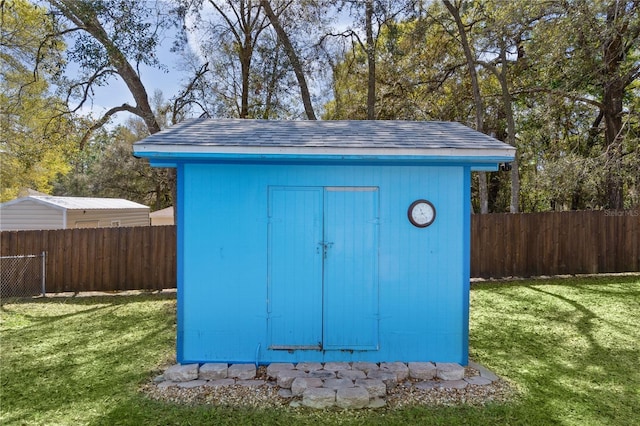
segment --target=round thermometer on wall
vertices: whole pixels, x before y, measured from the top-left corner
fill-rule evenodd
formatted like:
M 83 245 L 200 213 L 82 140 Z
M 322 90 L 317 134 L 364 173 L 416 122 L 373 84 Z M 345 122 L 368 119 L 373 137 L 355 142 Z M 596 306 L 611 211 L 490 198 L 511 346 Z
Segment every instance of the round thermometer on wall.
M 424 199 L 420 199 L 413 202 L 410 206 L 408 210 L 408 218 L 411 223 L 415 226 L 421 228 L 426 227 L 430 225 L 434 222 L 436 216 L 436 212 L 435 208 L 432 203 Z

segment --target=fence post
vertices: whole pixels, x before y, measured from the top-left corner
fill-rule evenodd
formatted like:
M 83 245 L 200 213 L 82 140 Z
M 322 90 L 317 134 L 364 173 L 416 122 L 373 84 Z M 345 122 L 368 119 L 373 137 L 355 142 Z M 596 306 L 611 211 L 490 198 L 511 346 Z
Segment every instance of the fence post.
M 42 251 L 41 280 L 41 284 L 42 296 L 45 297 L 46 293 L 46 251 Z

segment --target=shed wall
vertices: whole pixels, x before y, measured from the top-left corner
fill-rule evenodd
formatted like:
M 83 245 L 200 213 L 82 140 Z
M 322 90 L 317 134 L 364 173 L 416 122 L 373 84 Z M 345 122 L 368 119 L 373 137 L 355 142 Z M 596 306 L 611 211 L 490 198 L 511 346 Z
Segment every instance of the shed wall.
M 63 209 L 57 209 L 53 207 L 27 199 L 7 206 L 0 207 L 0 230 L 31 230 L 60 229 L 64 228 L 64 213 Z
M 173 217 L 153 217 L 149 220 L 151 220 L 151 225 L 154 226 L 161 226 L 174 225 L 174 221 Z
M 148 226 L 150 222 L 148 209 L 99 209 L 95 210 L 67 210 L 67 228 L 95 227 L 128 226 Z
M 178 362 L 217 362 L 379 361 L 428 361 L 467 362 L 468 326 L 468 275 L 469 169 L 462 166 L 436 166 L 316 165 L 183 164 L 179 166 L 179 202 L 178 317 Z M 378 309 L 378 347 L 372 350 L 269 350 L 269 326 L 273 313 L 268 311 L 269 247 L 269 187 L 378 187 L 379 216 L 377 237 Z M 429 199 L 437 209 L 437 219 L 429 228 L 418 229 L 407 221 L 407 208 L 415 199 Z M 314 325 L 293 320 L 290 327 L 310 327 Z

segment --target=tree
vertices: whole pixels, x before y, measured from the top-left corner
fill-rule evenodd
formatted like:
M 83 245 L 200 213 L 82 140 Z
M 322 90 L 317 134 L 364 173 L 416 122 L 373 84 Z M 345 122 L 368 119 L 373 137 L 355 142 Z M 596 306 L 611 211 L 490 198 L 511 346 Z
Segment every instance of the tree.
M 410 20 L 386 25 L 378 35 L 376 74 L 376 114 L 378 119 L 421 120 L 444 120 L 467 121 L 466 103 L 460 100 L 467 92 L 459 88 L 466 83 L 460 79 L 460 72 L 464 66 L 464 59 L 460 57 L 458 46 L 428 17 L 419 17 Z M 332 63 L 334 96 L 325 107 L 324 119 L 365 119 L 367 115 L 368 81 L 368 67 L 365 49 L 355 42 L 351 49 L 339 55 L 336 62 Z
M 67 82 L 67 102 L 76 97 L 80 100 L 73 111 L 78 111 L 89 98 L 94 87 L 107 84 L 112 76 L 119 76 L 126 85 L 134 100 L 135 106 L 127 103 L 111 108 L 87 131 L 82 141 L 81 146 L 87 141 L 92 132 L 104 125 L 114 114 L 125 111 L 142 118 L 150 135 L 161 130 L 150 106 L 147 92 L 138 70 L 140 65 L 160 66 L 154 52 L 159 42 L 160 34 L 171 22 L 154 7 L 163 7 L 155 3 L 130 0 L 48 0 L 55 15 L 64 17 L 71 26 L 60 24 L 56 34 L 74 38 L 75 43 L 69 53 L 70 58 L 80 66 L 80 77 Z
M 55 187 L 55 194 L 71 196 L 90 196 L 123 198 L 147 205 L 156 210 L 172 205 L 173 176 L 168 169 L 150 167 L 148 162 L 141 161 L 131 155 L 133 143 L 143 138 L 147 133 L 146 125 L 142 119 L 131 118 L 123 125 L 118 125 L 112 130 L 99 129 L 87 143 L 85 148 L 72 163 L 73 170 L 65 176 L 60 176 Z
M 532 41 L 525 46 L 526 51 L 536 63 L 535 73 L 545 78 L 536 86 L 532 86 L 529 91 L 541 91 L 590 106 L 595 111 L 591 133 L 603 131 L 600 138 L 590 138 L 592 144 L 602 142 L 605 171 L 603 186 L 605 190 L 603 203 L 606 207 L 619 209 L 624 207 L 624 184 L 627 171 L 625 167 L 625 157 L 630 156 L 637 150 L 637 141 L 630 140 L 625 136 L 631 134 L 625 128 L 627 105 L 631 98 L 633 85 L 640 76 L 639 46 L 640 36 L 640 3 L 636 0 L 574 0 L 553 2 L 549 7 L 555 12 L 549 19 L 540 22 L 534 27 Z
M 314 120 L 315 114 L 307 75 L 313 52 L 314 35 L 323 25 L 321 15 L 323 0 L 308 0 L 297 2 L 269 2 L 257 0 L 229 1 L 184 1 L 183 13 L 191 39 L 198 37 L 197 55 L 210 64 L 212 72 L 206 82 L 210 95 L 206 96 L 209 114 L 213 116 L 230 116 L 246 118 L 295 118 L 303 115 Z M 299 94 L 293 94 L 297 87 Z
M 471 44 L 468 39 L 466 26 L 462 19 L 461 14 L 462 0 L 456 1 L 455 5 L 448 0 L 443 0 L 443 3 L 451 15 L 455 23 L 457 30 L 460 44 L 464 53 L 471 82 L 475 111 L 475 127 L 477 131 L 484 132 L 484 105 L 480 90 L 476 68 L 478 58 L 472 50 Z M 478 172 L 480 207 L 480 213 L 485 214 L 489 212 L 488 201 L 487 177 L 485 172 Z
M 221 40 L 228 34 L 233 35 L 233 51 L 237 56 L 240 62 L 241 78 L 241 87 L 240 118 L 249 118 L 249 83 L 253 54 L 261 34 L 268 27 L 268 22 L 261 12 L 262 5 L 256 1 L 250 0 L 230 1 L 232 0 L 221 1 L 209 0 L 209 4 L 213 7 L 224 22 L 224 25 L 212 24 L 212 36 Z
M 154 53 L 163 32 L 173 24 L 173 17 L 162 12 L 166 5 L 161 2 L 140 2 L 136 0 L 48 0 L 54 14 L 62 16 L 69 22 L 59 23 L 57 35 L 64 35 L 74 38 L 75 43 L 69 53 L 70 58 L 80 66 L 80 78 L 66 82 L 68 103 L 74 97 L 80 100 L 73 111 L 78 111 L 89 98 L 93 88 L 107 83 L 112 76 L 118 76 L 126 85 L 134 100 L 135 106 L 128 103 L 112 107 L 87 130 L 79 145 L 81 149 L 93 132 L 105 125 L 114 114 L 126 111 L 142 119 L 149 134 L 158 133 L 161 129 L 150 104 L 148 94 L 139 71 L 141 63 L 149 66 L 162 67 Z M 172 189 L 173 199 L 176 200 L 175 172 L 172 168 L 168 174 Z
M 341 8 L 348 7 L 355 21 L 353 25 L 348 27 L 341 31 L 328 33 L 322 38 L 321 42 L 326 44 L 328 39 L 335 38 L 350 42 L 348 46 L 342 50 L 347 54 L 352 54 L 353 58 L 344 57 L 340 58 L 344 63 L 354 65 L 358 68 L 358 72 L 363 72 L 366 79 L 366 105 L 364 117 L 352 116 L 347 118 L 359 118 L 374 119 L 383 118 L 375 111 L 380 100 L 377 91 L 378 78 L 377 73 L 377 64 L 380 58 L 380 39 L 383 34 L 388 34 L 388 30 L 394 26 L 398 20 L 409 15 L 414 5 L 414 1 L 367 0 L 363 2 L 354 0 L 342 0 Z M 333 64 L 334 79 L 341 77 L 335 73 L 340 71 Z M 360 67 L 363 58 L 366 65 L 366 71 Z
M 311 101 L 311 97 L 302 65 L 299 57 L 294 48 L 289 36 L 281 24 L 279 15 L 282 13 L 283 9 L 278 13 L 274 12 L 268 0 L 261 0 L 261 4 L 268 18 L 276 33 L 281 44 L 282 44 L 292 66 L 300 88 L 301 96 L 307 118 L 314 121 L 316 117 Z
M 59 112 L 65 110 L 65 105 L 60 99 L 50 93 L 50 81 L 59 73 L 64 63 L 62 53 L 65 46 L 60 37 L 50 37 L 54 24 L 44 8 L 32 4 L 24 0 L 14 0 L 0 2 L 0 103 L 0 201 L 6 201 L 16 197 L 21 189 L 29 188 L 50 193 L 55 176 L 69 170 L 68 162 L 76 149 L 79 120 L 75 117 L 60 117 Z
M 480 52 L 480 57 L 476 61 L 492 74 L 498 82 L 500 87 L 500 95 L 506 123 L 506 142 L 516 148 L 516 123 L 512 87 L 513 74 L 522 68 L 521 63 L 524 59 L 524 52 L 522 48 L 524 40 L 534 24 L 547 14 L 544 5 L 534 2 L 522 2 L 514 1 L 504 4 L 486 1 L 480 9 L 481 19 L 480 25 L 476 25 L 475 35 Z M 520 177 L 518 154 L 516 154 L 511 171 L 510 212 L 515 213 L 519 211 Z
M 262 12 L 262 7 L 259 1 L 252 0 L 232 1 L 197 0 L 193 2 L 185 2 L 182 13 L 189 32 L 198 35 L 197 55 L 209 64 L 211 71 L 199 84 L 200 98 L 203 108 L 209 116 L 249 118 L 272 118 L 281 113 L 284 103 L 278 101 L 283 95 L 281 84 L 283 78 L 281 58 L 281 46 L 269 29 L 270 24 L 267 18 Z

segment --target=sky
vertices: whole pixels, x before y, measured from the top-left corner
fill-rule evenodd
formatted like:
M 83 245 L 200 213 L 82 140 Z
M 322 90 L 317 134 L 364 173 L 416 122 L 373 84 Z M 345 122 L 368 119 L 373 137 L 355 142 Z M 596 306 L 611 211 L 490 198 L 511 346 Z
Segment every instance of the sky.
M 140 72 L 142 81 L 146 88 L 150 99 L 156 90 L 162 90 L 165 99 L 169 99 L 181 89 L 181 82 L 187 78 L 186 74 L 178 69 L 180 62 L 180 55 L 170 51 L 172 43 L 171 38 L 165 38 L 157 52 L 160 63 L 166 66 L 166 70 L 140 65 Z M 108 85 L 96 88 L 93 97 L 82 110 L 82 114 L 93 114 L 96 119 L 110 108 L 127 103 L 134 105 L 133 97 L 120 77 L 115 76 L 110 79 Z M 132 114 L 125 112 L 119 112 L 112 120 L 112 124 L 124 123 Z M 73 65 L 69 63 L 70 67 L 68 72 L 73 75 Z
M 171 51 L 176 35 L 176 29 L 168 29 L 156 51 L 159 62 L 167 69 L 155 68 L 140 64 L 140 75 L 150 100 L 157 90 L 161 90 L 166 101 L 178 93 L 186 82 L 193 75 L 180 69 L 183 59 L 180 53 Z M 124 103 L 134 104 L 133 97 L 123 81 L 117 76 L 113 76 L 107 86 L 96 88 L 92 101 L 82 108 L 81 113 L 86 114 L 91 114 L 96 118 L 100 117 L 109 109 Z M 197 54 L 199 50 L 197 35 L 192 33 L 187 33 L 187 40 L 188 44 L 185 48 L 191 50 Z M 125 112 L 120 112 L 111 118 L 111 125 L 124 123 L 132 114 Z M 201 14 L 213 13 L 213 9 L 204 2 Z M 68 73 L 71 77 L 77 70 L 74 64 L 69 64 Z M 190 27 L 192 17 L 188 14 L 186 25 Z M 199 56 L 204 62 L 204 58 Z
M 139 70 L 150 100 L 156 90 L 161 90 L 166 101 L 178 93 L 187 80 L 192 77 L 190 73 L 181 70 L 180 65 L 183 61 L 182 55 L 171 50 L 175 36 L 175 30 L 168 29 L 156 52 L 160 63 L 166 67 L 165 70 L 141 65 Z M 95 88 L 93 96 L 81 110 L 81 114 L 91 114 L 95 118 L 99 118 L 109 109 L 124 103 L 134 104 L 133 98 L 123 81 L 117 75 L 109 79 L 109 85 Z M 336 28 L 341 29 L 346 28 L 352 20 L 347 10 L 337 15 Z M 194 33 L 187 33 L 188 48 L 197 54 L 199 50 L 198 35 Z M 132 115 L 126 112 L 119 112 L 110 121 L 111 125 L 125 123 Z M 67 72 L 72 78 L 78 68 L 70 63 Z M 216 14 L 210 6 L 208 11 L 205 3 L 200 13 L 204 15 L 208 13 Z M 191 16 L 187 16 L 186 27 L 191 27 Z M 204 58 L 198 54 L 203 62 Z

